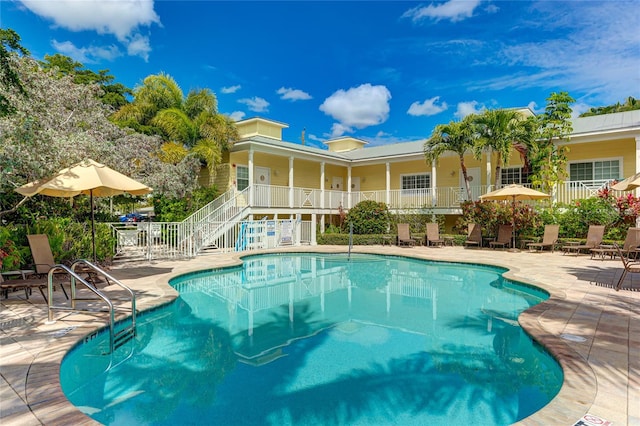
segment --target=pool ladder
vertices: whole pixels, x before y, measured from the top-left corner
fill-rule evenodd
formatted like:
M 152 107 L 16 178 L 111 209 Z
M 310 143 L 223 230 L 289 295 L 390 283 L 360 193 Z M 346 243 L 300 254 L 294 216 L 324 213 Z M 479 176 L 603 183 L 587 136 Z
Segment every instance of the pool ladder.
M 132 339 L 136 336 L 136 304 L 135 295 L 131 289 L 102 269 L 87 260 L 78 259 L 69 267 L 61 264 L 55 265 L 48 272 L 48 324 L 55 323 L 53 310 L 61 310 L 77 312 L 109 312 L 109 354 Z M 54 275 L 64 273 L 70 276 L 71 291 L 70 298 L 70 306 L 54 305 L 53 291 L 55 286 Z M 131 312 L 131 324 L 116 333 L 115 328 L 115 309 L 113 301 L 122 301 L 130 303 L 130 308 L 123 308 Z M 110 298 L 89 281 L 97 280 L 100 276 L 107 280 L 107 284 L 119 286 L 128 294 L 128 298 Z M 108 310 L 94 310 L 76 307 L 76 302 L 93 300 L 102 300 L 107 306 Z M 92 292 L 96 297 L 81 298 L 77 296 L 77 288 L 78 283 Z M 87 278 L 82 278 L 79 274 L 86 274 Z

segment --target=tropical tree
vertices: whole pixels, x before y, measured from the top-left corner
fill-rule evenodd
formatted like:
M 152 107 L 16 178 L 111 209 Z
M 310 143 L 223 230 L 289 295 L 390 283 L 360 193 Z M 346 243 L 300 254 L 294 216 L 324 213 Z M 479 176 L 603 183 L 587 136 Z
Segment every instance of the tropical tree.
M 483 150 L 488 150 L 490 156 L 492 152 L 496 154 L 496 162 L 494 178 L 494 184 L 497 188 L 501 180 L 501 171 L 504 166 L 508 165 L 510 156 L 513 149 L 517 150 L 524 154 L 524 148 L 532 143 L 534 136 L 534 129 L 531 121 L 518 111 L 513 109 L 499 109 L 495 110 L 486 110 L 482 114 L 475 116 L 474 122 L 479 135 L 478 140 L 474 148 L 476 157 L 480 157 Z M 525 157 L 525 164 L 529 161 Z
M 0 134 L 2 138 L 0 145 L 0 169 L 3 177 L 0 181 L 0 216 L 11 221 L 24 221 L 31 212 L 46 216 L 53 215 L 56 210 L 69 211 L 64 208 L 56 209 L 56 203 L 67 204 L 66 200 L 50 198 L 39 202 L 37 197 L 28 200 L 28 208 L 17 210 L 16 205 L 27 202 L 14 191 L 15 187 L 31 181 L 49 176 L 61 169 L 87 158 L 92 158 L 147 184 L 154 188 L 154 194 L 165 194 L 176 197 L 183 197 L 197 187 L 197 173 L 200 167 L 199 161 L 192 157 L 173 163 L 163 163 L 160 158 L 162 139 L 121 129 L 109 120 L 112 109 L 100 101 L 96 95 L 101 91 L 97 85 L 76 84 L 70 75 L 60 77 L 42 69 L 34 59 L 24 57 L 16 61 L 14 67 L 27 95 L 23 96 L 16 92 L 7 92 L 7 100 L 15 109 L 15 113 L 0 118 Z
M 537 136 L 531 144 L 529 157 L 531 162 L 532 172 L 530 178 L 533 184 L 540 187 L 543 192 L 552 193 L 557 183 L 563 180 L 567 174 L 566 169 L 568 146 L 557 146 L 557 141 L 567 140 L 572 132 L 571 119 L 572 110 L 570 106 L 575 100 L 566 92 L 554 93 L 546 99 L 547 103 L 544 113 L 537 116 Z
M 165 156 L 175 162 L 180 159 L 180 155 L 192 155 L 205 163 L 211 175 L 215 173 L 215 169 L 221 160 L 223 151 L 230 148 L 233 142 L 239 138 L 238 133 L 232 120 L 218 113 L 217 108 L 217 99 L 210 89 L 191 90 L 185 98 L 182 91 L 171 75 L 161 74 L 147 76 L 141 85 L 135 89 L 133 102 L 124 106 L 112 116 L 114 121 L 124 127 L 129 127 L 146 134 L 160 135 L 164 141 L 163 151 Z M 184 146 L 187 150 L 181 151 L 177 146 Z
M 464 179 L 468 200 L 472 198 L 468 177 L 468 174 L 464 159 L 464 155 L 473 150 L 477 137 L 474 121 L 476 117 L 473 115 L 469 115 L 459 122 L 452 121 L 448 124 L 437 125 L 434 130 L 430 138 L 425 142 L 424 147 L 425 158 L 428 164 L 437 163 L 439 157 L 446 152 L 453 152 L 457 154 L 459 158 L 460 166 Z
M 29 51 L 20 45 L 20 36 L 13 30 L 0 28 L 0 117 L 7 115 L 15 111 L 14 107 L 9 101 L 7 94 L 9 92 L 16 92 L 24 97 L 27 94 L 23 86 L 18 73 L 15 68 L 15 64 L 20 54 L 28 57 Z
M 624 103 L 617 102 L 616 104 L 607 106 L 590 108 L 587 112 L 581 114 L 580 117 L 584 117 L 598 115 L 608 114 L 612 113 L 629 111 L 636 110 L 640 109 L 640 100 L 634 98 L 630 96 L 626 99 Z
M 82 63 L 75 61 L 72 58 L 59 54 L 53 55 L 45 55 L 44 60 L 39 63 L 45 71 L 52 71 L 53 75 L 60 77 L 65 76 L 72 76 L 74 83 L 81 84 L 98 84 L 103 91 L 98 95 L 102 102 L 117 109 L 128 103 L 127 96 L 133 96 L 133 91 L 120 83 L 112 83 L 115 77 L 108 74 L 110 70 L 99 70 L 98 73 L 86 68 Z

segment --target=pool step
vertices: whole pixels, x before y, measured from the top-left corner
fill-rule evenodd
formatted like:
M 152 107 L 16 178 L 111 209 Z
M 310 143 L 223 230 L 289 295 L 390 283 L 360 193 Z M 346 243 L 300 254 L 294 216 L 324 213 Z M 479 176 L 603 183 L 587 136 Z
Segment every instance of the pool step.
M 136 331 L 134 327 L 128 327 L 121 330 L 114 335 L 114 350 L 115 350 L 122 346 L 134 338 L 136 334 Z

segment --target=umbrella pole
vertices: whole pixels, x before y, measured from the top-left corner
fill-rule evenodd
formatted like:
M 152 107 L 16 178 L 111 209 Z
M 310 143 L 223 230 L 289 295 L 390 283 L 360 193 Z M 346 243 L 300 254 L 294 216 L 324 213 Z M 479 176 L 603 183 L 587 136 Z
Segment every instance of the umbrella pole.
M 91 219 L 92 240 L 92 244 L 93 262 L 96 263 L 96 258 L 97 258 L 96 254 L 95 233 L 95 222 L 94 209 L 93 190 L 90 190 L 90 197 Z
M 514 194 L 512 201 L 512 247 L 507 251 L 514 252 L 519 252 L 519 251 L 516 247 L 516 242 L 515 221 L 515 216 L 516 202 L 516 198 Z

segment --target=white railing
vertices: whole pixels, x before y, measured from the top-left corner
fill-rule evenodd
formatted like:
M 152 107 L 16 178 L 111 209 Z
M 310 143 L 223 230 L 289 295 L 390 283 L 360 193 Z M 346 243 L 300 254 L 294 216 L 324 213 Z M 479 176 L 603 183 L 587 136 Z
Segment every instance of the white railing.
M 273 208 L 291 208 L 300 210 L 337 212 L 340 208 L 347 210 L 361 201 L 368 200 L 387 203 L 391 211 L 431 208 L 448 209 L 460 209 L 460 203 L 468 199 L 466 189 L 459 187 L 445 187 L 417 190 L 387 190 L 349 192 L 296 187 L 265 185 L 253 185 L 238 193 L 232 189 L 181 222 L 160 223 L 112 224 L 113 232 L 116 240 L 115 255 L 139 256 L 148 259 L 193 257 L 206 247 L 215 247 L 221 251 L 234 250 L 240 231 L 240 222 L 250 213 L 250 207 Z M 609 180 L 565 182 L 556 186 L 553 201 L 557 203 L 570 204 L 575 200 L 597 196 L 598 192 L 611 184 Z M 305 244 L 313 244 L 313 222 L 303 222 L 298 225 L 299 233 L 296 241 Z M 493 185 L 471 186 L 471 199 L 475 201 L 483 194 L 493 190 Z M 624 193 L 616 191 L 617 196 Z

